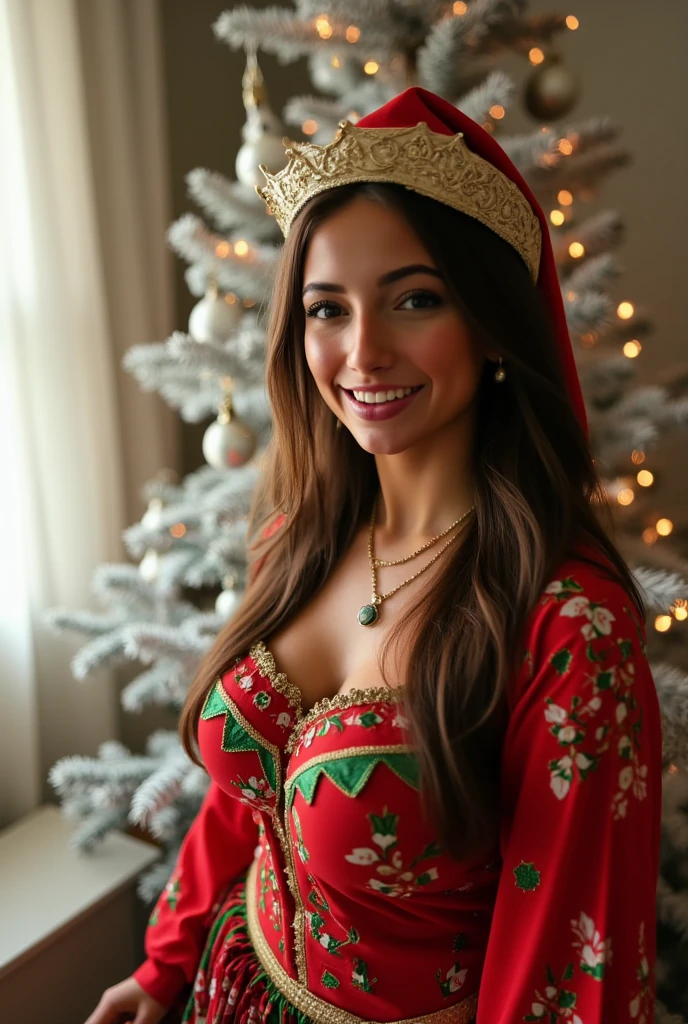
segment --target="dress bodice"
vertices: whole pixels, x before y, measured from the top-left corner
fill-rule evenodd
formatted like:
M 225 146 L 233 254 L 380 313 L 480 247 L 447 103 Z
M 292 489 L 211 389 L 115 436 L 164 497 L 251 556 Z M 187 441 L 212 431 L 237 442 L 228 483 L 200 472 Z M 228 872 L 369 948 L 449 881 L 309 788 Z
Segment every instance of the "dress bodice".
M 421 810 L 417 757 L 409 741 L 403 690 L 375 687 L 354 690 L 321 701 L 305 713 L 299 691 L 278 669 L 264 642 L 259 642 L 215 683 L 206 700 L 199 725 L 199 749 L 210 774 L 224 790 L 253 807 L 261 838 L 251 884 L 255 884 L 258 932 L 286 973 L 309 991 L 366 1019 L 399 1019 L 464 1002 L 466 993 L 476 993 L 501 864 L 497 851 L 465 864 L 448 857 L 440 847 L 434 826 Z

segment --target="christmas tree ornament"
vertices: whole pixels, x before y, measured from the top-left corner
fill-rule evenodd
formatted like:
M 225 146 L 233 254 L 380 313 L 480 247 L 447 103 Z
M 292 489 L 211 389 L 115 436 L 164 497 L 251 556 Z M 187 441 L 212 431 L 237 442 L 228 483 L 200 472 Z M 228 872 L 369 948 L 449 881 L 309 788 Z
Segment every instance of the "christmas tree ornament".
M 256 448 L 257 438 L 252 428 L 234 412 L 231 394 L 227 391 L 221 403 L 217 420 L 209 426 L 204 435 L 202 446 L 203 454 L 209 465 L 218 470 L 243 466 L 252 456 Z
M 578 79 L 565 65 L 559 55 L 550 55 L 533 69 L 525 87 L 524 98 L 525 109 L 536 119 L 545 122 L 563 117 L 573 109 L 580 96 L 580 87 Z
M 140 562 L 138 568 L 139 573 L 142 579 L 149 583 L 154 583 L 158 575 L 160 564 L 160 557 L 158 551 L 152 548 L 147 550 Z
M 153 530 L 159 528 L 162 518 L 162 510 L 164 506 L 164 502 L 158 497 L 154 497 L 149 501 L 147 509 L 141 520 L 141 524 L 147 528 Z
M 226 341 L 236 329 L 243 315 L 243 304 L 237 295 L 231 292 L 219 293 L 215 280 L 211 278 L 204 296 L 192 309 L 189 319 L 189 332 L 196 342 L 210 342 L 221 343 Z
M 259 168 L 262 163 L 276 171 L 284 166 L 286 158 L 282 141 L 284 134 L 283 126 L 268 104 L 263 77 L 256 58 L 255 50 L 248 50 L 246 69 L 242 80 L 244 105 L 246 110 L 246 122 L 242 129 L 243 143 L 238 152 L 235 165 L 237 179 L 249 189 L 248 195 L 255 196 L 254 187 L 263 181 Z
M 236 587 L 236 579 L 232 574 L 228 574 L 223 581 L 223 589 L 218 596 L 215 603 L 215 609 L 218 615 L 227 620 L 235 613 L 241 603 L 242 595 Z

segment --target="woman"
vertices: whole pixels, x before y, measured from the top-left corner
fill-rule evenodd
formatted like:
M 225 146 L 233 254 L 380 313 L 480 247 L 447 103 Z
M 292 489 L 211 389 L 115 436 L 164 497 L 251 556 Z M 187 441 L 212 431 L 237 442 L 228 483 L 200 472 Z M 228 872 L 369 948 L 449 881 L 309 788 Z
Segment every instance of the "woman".
M 510 1024 L 523 1020 L 588 1024 L 652 1021 L 661 772 L 659 709 L 645 653 L 644 602 L 600 519 L 606 505 L 588 446 L 587 425 L 544 216 L 522 178 L 495 141 L 451 104 L 416 87 L 341 132 L 329 147 L 296 144 L 287 167 L 261 190 L 286 235 L 271 309 L 267 377 L 275 427 L 250 525 L 261 533 L 244 602 L 207 656 L 190 691 L 180 726 L 187 752 L 211 774 L 210 788 L 146 930 L 147 959 L 130 978 L 106 992 L 88 1024 L 107 1024 L 120 1011 L 137 1011 L 136 1024 L 155 1022 L 173 1005 L 191 1022 L 396 1022 Z

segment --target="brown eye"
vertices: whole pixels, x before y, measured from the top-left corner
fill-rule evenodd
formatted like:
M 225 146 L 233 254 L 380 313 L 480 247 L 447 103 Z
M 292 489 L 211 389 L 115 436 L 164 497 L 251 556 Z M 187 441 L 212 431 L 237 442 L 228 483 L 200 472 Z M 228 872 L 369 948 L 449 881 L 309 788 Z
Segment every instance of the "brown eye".
M 309 317 L 319 319 L 330 319 L 337 315 L 337 311 L 341 308 L 336 304 L 326 300 L 320 300 L 308 308 L 306 314 Z M 318 316 L 317 314 L 321 309 L 326 311 L 325 316 Z

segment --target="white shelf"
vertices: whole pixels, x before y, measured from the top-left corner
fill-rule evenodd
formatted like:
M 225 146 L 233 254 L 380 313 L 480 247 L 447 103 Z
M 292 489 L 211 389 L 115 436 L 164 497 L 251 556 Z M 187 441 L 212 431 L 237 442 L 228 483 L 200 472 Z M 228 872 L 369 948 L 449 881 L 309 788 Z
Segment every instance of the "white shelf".
M 68 844 L 75 825 L 64 818 L 58 807 L 44 805 L 0 833 L 0 980 L 34 953 L 125 887 L 130 887 L 137 875 L 157 860 L 162 853 L 158 847 L 120 832 L 110 833 L 92 854 L 79 854 L 69 850 Z

